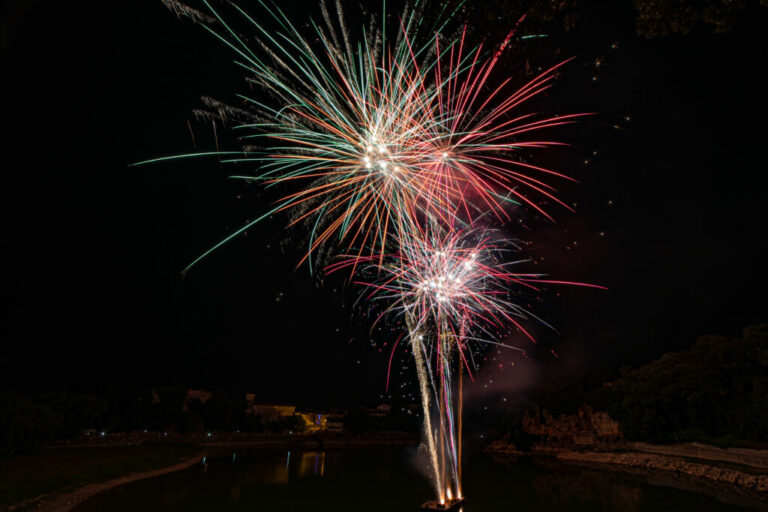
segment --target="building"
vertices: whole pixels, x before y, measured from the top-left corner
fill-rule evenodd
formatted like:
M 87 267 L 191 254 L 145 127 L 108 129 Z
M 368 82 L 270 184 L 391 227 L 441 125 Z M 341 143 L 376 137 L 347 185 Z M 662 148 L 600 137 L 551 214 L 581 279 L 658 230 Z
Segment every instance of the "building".
M 246 413 L 261 418 L 261 423 L 266 424 L 274 422 L 284 421 L 292 418 L 296 412 L 296 407 L 288 405 L 267 405 L 263 404 L 247 403 L 246 408 Z
M 385 417 L 389 415 L 391 411 L 391 405 L 387 404 L 380 404 L 374 408 L 367 409 L 368 414 L 373 417 Z
M 610 446 L 621 441 L 622 437 L 618 422 L 614 420 L 605 412 L 595 411 L 590 407 L 585 405 L 578 410 L 576 414 L 560 416 L 556 419 L 547 411 L 541 411 L 538 407 L 531 411 L 525 411 L 522 421 L 523 432 L 539 437 L 541 446 L 555 448 L 590 448 Z
M 307 432 L 315 432 L 328 429 L 327 428 L 328 419 L 326 414 L 317 412 L 297 412 L 296 414 L 302 422 L 302 425 Z
M 212 397 L 213 393 L 209 391 L 205 390 L 197 389 L 188 389 L 182 408 L 183 412 L 188 412 L 190 408 L 190 404 L 194 402 L 199 402 L 200 404 L 204 404 Z

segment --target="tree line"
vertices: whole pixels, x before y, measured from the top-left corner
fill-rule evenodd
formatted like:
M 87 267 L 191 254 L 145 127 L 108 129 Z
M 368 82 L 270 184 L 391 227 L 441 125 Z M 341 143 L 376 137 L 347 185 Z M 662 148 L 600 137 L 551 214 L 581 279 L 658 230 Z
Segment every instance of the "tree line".
M 666 353 L 658 359 L 635 369 L 622 368 L 615 379 L 602 382 L 588 379 L 572 381 L 560 386 L 541 386 L 533 396 L 533 403 L 557 416 L 561 414 L 572 414 L 583 404 L 607 412 L 618 421 L 625 439 L 655 443 L 705 442 L 723 446 L 757 445 L 768 441 L 768 323 L 745 328 L 738 339 L 712 335 L 700 337 L 689 349 Z

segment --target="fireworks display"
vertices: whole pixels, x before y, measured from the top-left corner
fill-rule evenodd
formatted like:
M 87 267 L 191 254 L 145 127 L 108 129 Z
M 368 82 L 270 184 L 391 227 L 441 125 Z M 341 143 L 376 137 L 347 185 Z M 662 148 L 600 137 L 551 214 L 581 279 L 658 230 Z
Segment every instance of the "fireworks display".
M 372 16 L 359 38 L 352 37 L 340 5 L 321 7 L 323 25 L 312 23 L 302 31 L 276 6 L 261 4 L 268 16 L 257 19 L 238 7 L 232 6 L 250 30 L 247 38 L 229 25 L 215 8 L 205 1 L 206 13 L 171 0 L 164 0 L 176 13 L 191 18 L 232 49 L 248 80 L 259 87 L 259 95 L 241 97 L 244 107 L 235 108 L 213 102 L 208 107 L 235 123 L 233 129 L 245 144 L 242 151 L 216 153 L 226 162 L 248 164 L 256 172 L 234 177 L 285 190 L 280 200 L 263 215 L 232 234 L 201 255 L 192 265 L 269 215 L 286 211 L 292 225 L 306 224 L 310 234 L 303 260 L 311 265 L 319 247 L 338 258 L 323 269 L 327 273 L 346 271 L 361 289 L 361 300 L 384 304 L 382 315 L 393 315 L 407 327 L 406 338 L 414 358 L 423 403 L 425 445 L 439 503 L 461 498 L 461 441 L 462 375 L 472 375 L 476 367 L 469 344 L 501 344 L 498 333 L 513 326 L 530 337 L 523 323 L 540 320 L 515 298 L 544 284 L 578 284 L 546 280 L 542 275 L 515 271 L 525 263 L 515 256 L 516 246 L 490 227 L 488 220 L 508 221 L 520 209 L 531 209 L 550 219 L 541 202 L 567 207 L 557 196 L 556 183 L 570 177 L 523 160 L 520 152 L 559 144 L 539 137 L 541 130 L 575 121 L 583 113 L 546 117 L 523 111 L 528 101 L 550 87 L 560 64 L 539 74 L 521 87 L 513 88 L 511 77 L 498 81 L 494 72 L 502 53 L 509 47 L 522 18 L 498 47 L 469 47 L 465 29 L 452 29 L 453 13 L 443 11 L 434 19 L 424 15 L 423 6 L 406 6 L 394 30 L 387 26 L 385 13 Z

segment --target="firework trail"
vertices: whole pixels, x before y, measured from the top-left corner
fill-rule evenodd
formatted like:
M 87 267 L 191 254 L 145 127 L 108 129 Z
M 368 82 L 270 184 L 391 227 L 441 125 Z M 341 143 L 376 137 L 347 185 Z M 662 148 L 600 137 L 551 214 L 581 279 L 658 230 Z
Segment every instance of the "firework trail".
M 411 345 L 411 349 L 414 359 L 419 386 L 420 395 L 422 403 L 422 413 L 424 416 L 424 434 L 427 444 L 427 449 L 434 480 L 433 482 L 438 495 L 440 495 L 444 486 L 436 449 L 437 444 L 431 421 L 432 410 L 430 406 L 430 397 L 431 393 L 430 386 L 431 381 L 427 372 L 427 365 L 424 356 L 423 335 L 419 334 L 415 327 L 413 320 L 409 315 L 406 315 L 406 324 L 408 329 Z
M 359 277 L 353 281 L 367 290 L 359 300 L 387 305 L 378 318 L 392 317 L 405 319 L 419 383 L 425 419 L 425 433 L 440 499 L 446 500 L 451 489 L 461 496 L 461 473 L 459 416 L 462 373 L 472 376 L 477 367 L 469 346 L 489 344 L 519 350 L 496 340 L 510 326 L 515 326 L 533 341 L 523 322 L 547 323 L 519 304 L 548 285 L 574 285 L 601 288 L 593 285 L 548 279 L 545 275 L 516 271 L 529 260 L 513 258 L 520 248 L 498 231 L 480 227 L 466 230 L 458 228 L 445 229 L 434 222 L 422 229 L 413 229 L 396 244 L 398 252 L 387 255 L 383 264 L 378 256 L 367 257 L 349 256 L 327 267 L 328 274 L 356 266 Z M 436 428 L 432 427 L 431 404 L 435 404 Z
M 404 7 L 395 30 L 386 31 L 386 13 L 372 17 L 358 39 L 349 32 L 338 0 L 333 10 L 321 3 L 322 24 L 311 22 L 305 35 L 278 6 L 259 1 L 266 16 L 256 19 L 235 4 L 229 4 L 247 28 L 250 37 L 241 34 L 206 0 L 205 13 L 173 0 L 161 0 L 175 13 L 199 24 L 232 50 L 248 81 L 259 87 L 259 96 L 239 95 L 243 107 L 233 107 L 207 98 L 208 116 L 229 123 L 244 145 L 241 150 L 189 154 L 148 160 L 139 164 L 210 155 L 219 156 L 222 162 L 255 166 L 255 173 L 231 177 L 282 189 L 282 196 L 268 210 L 203 253 L 187 269 L 270 215 L 285 211 L 292 225 L 307 224 L 309 236 L 303 261 L 313 270 L 313 258 L 323 246 L 329 254 L 342 253 L 344 257 L 324 269 L 329 273 L 345 270 L 367 290 L 366 299 L 388 304 L 386 311 L 405 320 L 421 391 L 425 439 L 436 491 L 441 503 L 461 495 L 460 420 L 461 375 L 475 370 L 468 342 L 499 344 L 496 334 L 512 324 L 530 337 L 522 322 L 543 322 L 516 302 L 517 290 L 535 290 L 543 284 L 579 284 L 549 281 L 540 275 L 513 272 L 522 261 L 508 258 L 517 248 L 479 223 L 487 215 L 506 222 L 514 206 L 524 206 L 551 218 L 540 204 L 542 200 L 568 207 L 558 196 L 554 182 L 572 179 L 563 174 L 522 160 L 521 152 L 560 144 L 537 136 L 540 131 L 575 121 L 582 113 L 548 117 L 520 111 L 527 102 L 550 87 L 561 62 L 518 88 L 512 88 L 510 77 L 496 83 L 498 60 L 513 38 L 514 29 L 497 48 L 472 47 L 466 43 L 466 29 L 453 32 L 448 28 L 455 13 L 443 9 L 437 17 L 426 17 L 419 1 Z

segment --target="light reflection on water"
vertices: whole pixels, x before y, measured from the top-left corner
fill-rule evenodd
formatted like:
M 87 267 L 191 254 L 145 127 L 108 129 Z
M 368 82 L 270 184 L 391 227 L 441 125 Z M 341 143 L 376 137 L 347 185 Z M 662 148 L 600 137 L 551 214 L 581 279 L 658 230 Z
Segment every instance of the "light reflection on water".
M 306 477 L 311 475 L 323 477 L 325 469 L 325 462 L 326 452 L 310 451 L 301 453 L 301 460 L 297 472 L 297 476 L 302 477 Z
M 242 511 L 287 512 L 315 510 L 382 512 L 418 511 L 419 504 L 432 498 L 429 483 L 423 478 L 416 449 L 392 449 L 336 451 L 286 451 L 269 455 L 238 453 L 236 457 L 209 458 L 207 472 L 200 467 L 126 485 L 101 494 L 75 508 L 74 512 L 110 511 L 187 512 L 209 511 L 226 512 Z M 673 512 L 689 510 L 723 512 L 751 509 L 768 510 L 753 498 L 734 496 L 717 489 L 700 489 L 689 483 L 667 482 L 655 477 L 564 465 L 555 462 L 523 460 L 499 463 L 479 454 L 471 458 L 465 466 L 464 490 L 468 500 L 459 512 L 496 512 L 510 510 L 529 512 Z

